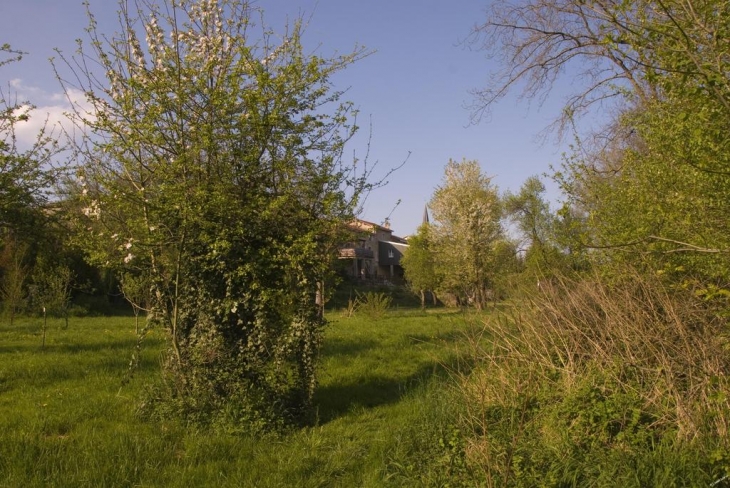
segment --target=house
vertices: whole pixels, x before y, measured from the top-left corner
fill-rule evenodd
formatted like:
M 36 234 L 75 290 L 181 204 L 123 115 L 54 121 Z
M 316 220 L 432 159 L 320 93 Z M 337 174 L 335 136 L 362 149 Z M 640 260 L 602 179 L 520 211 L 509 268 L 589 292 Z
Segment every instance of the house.
M 339 249 L 339 260 L 351 261 L 345 267 L 348 275 L 355 278 L 370 280 L 380 280 L 398 283 L 403 283 L 403 269 L 399 262 L 407 246 L 406 240 L 393 234 L 388 223 L 381 225 L 357 219 L 348 225 L 354 238 Z

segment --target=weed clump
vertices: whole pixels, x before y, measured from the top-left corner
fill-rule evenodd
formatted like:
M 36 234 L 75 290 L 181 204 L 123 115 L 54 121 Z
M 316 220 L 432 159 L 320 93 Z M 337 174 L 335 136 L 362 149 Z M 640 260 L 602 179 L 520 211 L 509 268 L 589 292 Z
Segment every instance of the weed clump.
M 361 313 L 368 318 L 372 320 L 377 320 L 381 319 L 387 314 L 392 302 L 392 297 L 388 294 L 384 292 L 376 292 L 372 291 L 361 293 L 356 291 L 356 299 L 350 299 L 344 312 L 345 316 L 349 318 L 358 313 Z

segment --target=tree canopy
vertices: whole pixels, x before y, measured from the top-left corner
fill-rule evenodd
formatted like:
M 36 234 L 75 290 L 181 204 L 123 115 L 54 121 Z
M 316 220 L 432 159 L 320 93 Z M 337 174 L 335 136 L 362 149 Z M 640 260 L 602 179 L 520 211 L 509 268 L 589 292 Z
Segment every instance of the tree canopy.
M 40 221 L 44 218 L 41 209 L 48 200 L 56 174 L 51 163 L 53 156 L 58 153 L 59 148 L 51 130 L 45 127 L 37 134 L 34 143 L 24 144 L 17 140 L 16 129 L 18 125 L 28 121 L 33 107 L 32 102 L 25 100 L 19 100 L 16 93 L 0 89 L 0 225 L 6 238 L 9 234 L 19 239 L 21 234 L 27 237 L 36 236 Z M 23 53 L 6 44 L 0 47 L 0 69 L 21 60 Z
M 477 161 L 464 160 L 460 162 L 450 160 L 445 168 L 443 182 L 435 191 L 429 205 L 432 210 L 434 222 L 432 229 L 439 276 L 441 289 L 453 294 L 463 300 L 469 300 L 479 307 L 483 307 L 487 302 L 491 286 L 492 273 L 494 265 L 494 245 L 502 236 L 500 200 L 496 189 L 491 182 L 491 178 L 482 173 L 481 167 Z
M 435 245 L 429 223 L 425 222 L 418 229 L 417 233 L 408 239 L 408 246 L 402 258 L 401 263 L 404 269 L 405 278 L 412 289 L 419 293 L 421 298 L 421 306 L 425 308 L 425 292 L 430 290 L 435 305 L 436 301 L 435 291 L 440 288 L 440 281 L 436 266 L 437 256 L 434 249 Z
M 727 257 L 730 246 L 727 229 L 728 195 L 730 188 L 727 137 L 730 121 L 730 81 L 726 75 L 730 71 L 729 10 L 727 3 L 714 0 L 676 2 L 593 0 L 589 1 L 565 0 L 554 2 L 533 0 L 517 2 L 494 2 L 487 21 L 475 29 L 473 40 L 502 61 L 502 68 L 485 88 L 477 90 L 477 110 L 486 110 L 511 88 L 522 83 L 526 97 L 546 97 L 560 76 L 574 75 L 574 91 L 568 96 L 562 118 L 563 127 L 581 127 L 581 114 L 600 112 L 607 124 L 600 131 L 579 133 L 580 138 L 556 177 L 568 194 L 568 206 L 586 217 L 580 240 L 597 255 L 611 255 L 613 259 L 647 263 L 652 268 L 662 270 L 686 270 L 713 279 L 730 277 Z

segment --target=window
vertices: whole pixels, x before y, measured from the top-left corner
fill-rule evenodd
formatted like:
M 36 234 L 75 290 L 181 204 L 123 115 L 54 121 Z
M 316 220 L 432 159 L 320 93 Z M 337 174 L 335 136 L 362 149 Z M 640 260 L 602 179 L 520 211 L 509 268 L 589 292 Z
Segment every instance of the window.
M 394 259 L 394 253 L 392 249 L 390 250 L 388 250 L 388 257 L 392 259 L 393 257 Z

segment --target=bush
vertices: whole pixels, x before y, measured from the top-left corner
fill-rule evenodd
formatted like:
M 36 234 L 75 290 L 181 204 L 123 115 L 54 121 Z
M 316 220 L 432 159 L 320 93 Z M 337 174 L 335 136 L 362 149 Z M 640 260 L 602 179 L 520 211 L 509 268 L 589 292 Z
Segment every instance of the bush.
M 539 292 L 523 296 L 518 310 L 510 316 L 495 316 L 486 326 L 494 342 L 477 350 L 482 367 L 463 379 L 462 386 L 468 409 L 464 419 L 469 439 L 466 450 L 469 463 L 480 467 L 489 486 L 688 486 L 707 485 L 730 473 L 728 429 L 730 422 L 730 405 L 725 394 L 730 384 L 727 374 L 730 364 L 726 320 L 686 290 L 666 288 L 657 278 L 627 270 L 623 280 L 609 285 L 597 278 L 580 280 L 558 279 L 541 284 Z

